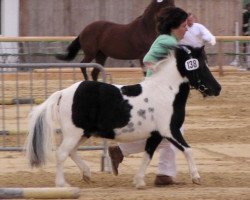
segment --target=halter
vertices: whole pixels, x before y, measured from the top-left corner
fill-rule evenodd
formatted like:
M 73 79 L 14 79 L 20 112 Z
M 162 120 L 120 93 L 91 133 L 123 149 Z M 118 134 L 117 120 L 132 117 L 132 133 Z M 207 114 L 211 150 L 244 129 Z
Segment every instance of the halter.
M 192 73 L 193 77 L 195 77 L 197 81 L 197 90 L 203 94 L 204 97 L 206 95 L 205 92 L 206 91 L 209 89 L 203 84 L 202 83 L 199 75 L 197 71 L 195 70 L 194 69 Z M 183 49 L 188 55 L 191 60 L 193 58 L 191 54 L 191 50 L 190 50 L 185 46 L 181 46 Z M 191 86 L 191 89 L 195 89 L 195 87 L 193 86 Z

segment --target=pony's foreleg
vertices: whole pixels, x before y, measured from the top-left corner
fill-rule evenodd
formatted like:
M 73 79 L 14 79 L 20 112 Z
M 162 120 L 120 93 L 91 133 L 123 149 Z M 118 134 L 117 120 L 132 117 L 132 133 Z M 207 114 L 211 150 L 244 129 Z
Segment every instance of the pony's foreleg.
M 80 157 L 77 152 L 77 150 L 78 144 L 75 149 L 74 147 L 74 149 L 70 154 L 71 159 L 74 161 L 79 168 L 82 173 L 82 176 L 83 180 L 87 182 L 88 183 L 90 182 L 91 174 L 90 170 L 88 166 L 86 164 Z M 81 141 L 82 142 L 84 142 L 89 138 L 83 137 Z
M 72 151 L 77 147 L 80 140 L 81 140 L 82 134 L 82 130 L 80 131 L 76 131 L 76 129 L 72 129 L 69 133 L 71 134 L 67 135 L 63 135 L 63 139 L 61 144 L 57 150 L 57 164 L 56 181 L 56 186 L 59 187 L 65 187 L 70 186 L 65 180 L 63 169 L 63 165 L 65 161 Z M 62 133 L 64 134 L 65 132 Z
M 192 155 L 192 151 L 191 148 L 185 148 L 184 152 L 183 152 L 188 163 L 189 171 L 190 175 L 192 179 L 192 182 L 196 184 L 201 184 L 200 176 L 198 172 L 197 168 Z
M 180 130 L 176 131 L 175 130 L 174 138 L 167 138 L 171 143 L 184 153 L 186 159 L 188 164 L 189 170 L 190 175 L 192 179 L 192 182 L 196 184 L 200 184 L 201 183 L 200 179 L 200 175 L 199 174 L 195 163 L 192 155 L 192 151 L 188 144 L 186 142 L 182 135 Z
M 162 136 L 156 131 L 155 131 L 151 133 L 151 137 L 148 138 L 146 142 L 145 148 L 145 152 L 143 157 L 142 162 L 138 171 L 134 178 L 133 184 L 134 182 L 135 187 L 139 189 L 145 187 L 146 184 L 145 183 L 144 178 L 146 170 L 151 160 L 156 149 L 162 140 Z

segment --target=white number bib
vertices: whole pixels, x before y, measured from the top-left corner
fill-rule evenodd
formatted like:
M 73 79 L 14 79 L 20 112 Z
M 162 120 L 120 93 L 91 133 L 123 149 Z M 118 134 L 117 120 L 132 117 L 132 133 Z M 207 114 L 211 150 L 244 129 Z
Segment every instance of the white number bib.
M 192 58 L 190 59 L 185 62 L 185 66 L 188 71 L 190 71 L 195 70 L 199 68 L 199 61 L 196 59 Z

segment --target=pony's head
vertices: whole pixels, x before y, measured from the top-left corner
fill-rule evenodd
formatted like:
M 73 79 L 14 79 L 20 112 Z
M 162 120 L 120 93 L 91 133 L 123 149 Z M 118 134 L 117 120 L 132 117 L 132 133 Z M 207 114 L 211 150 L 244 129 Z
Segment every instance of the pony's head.
M 218 83 L 208 68 L 206 55 L 204 49 L 204 47 L 198 48 L 191 47 L 189 46 L 180 45 L 176 47 L 175 53 L 177 65 L 179 71 L 182 76 L 187 78 L 188 79 L 191 86 L 202 93 L 204 97 L 207 96 L 217 96 L 220 94 L 221 88 L 220 84 Z

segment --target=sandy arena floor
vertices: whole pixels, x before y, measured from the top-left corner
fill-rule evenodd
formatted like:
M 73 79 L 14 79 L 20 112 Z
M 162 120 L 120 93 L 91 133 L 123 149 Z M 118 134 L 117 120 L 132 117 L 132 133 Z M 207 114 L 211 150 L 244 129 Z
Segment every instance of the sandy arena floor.
M 181 152 L 177 153 L 178 173 L 176 180 L 177 184 L 168 187 L 158 188 L 153 185 L 155 174 L 157 170 L 158 152 L 155 155 L 147 171 L 146 178 L 147 187 L 143 190 L 138 190 L 133 187 L 132 183 L 133 177 L 139 165 L 142 154 L 136 154 L 126 158 L 119 169 L 120 171 L 120 176 L 115 176 L 110 173 L 100 171 L 100 167 L 101 151 L 96 151 L 80 152 L 81 156 L 86 160 L 92 171 L 92 182 L 88 184 L 82 181 L 78 169 L 72 161 L 68 159 L 65 165 L 66 178 L 72 186 L 81 188 L 81 200 L 113 200 L 117 199 L 150 200 L 158 200 L 162 199 L 175 200 L 248 200 L 250 199 L 250 135 L 249 131 L 250 127 L 250 72 L 236 71 L 226 72 L 224 76 L 220 77 L 215 73 L 216 77 L 222 85 L 223 89 L 221 95 L 217 97 L 203 99 L 197 91 L 192 91 L 188 102 L 185 126 L 185 136 L 187 141 L 193 148 L 193 154 L 202 179 L 202 185 L 196 185 L 192 184 L 188 172 L 187 164 Z M 54 187 L 55 165 L 53 161 L 47 166 L 41 169 L 30 169 L 24 155 L 19 152 L 0 152 L 0 187 Z

